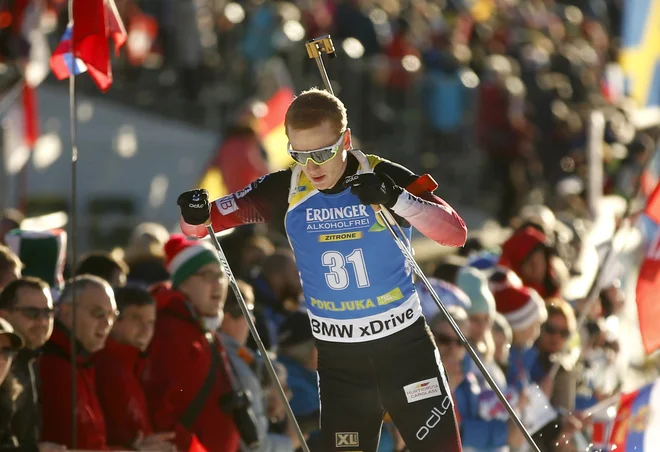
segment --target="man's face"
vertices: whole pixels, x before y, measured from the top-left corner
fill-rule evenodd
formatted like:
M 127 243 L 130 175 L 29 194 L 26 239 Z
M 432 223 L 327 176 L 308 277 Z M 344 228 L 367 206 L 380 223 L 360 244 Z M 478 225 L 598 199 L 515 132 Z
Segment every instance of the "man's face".
M 78 303 L 75 335 L 86 351 L 93 353 L 102 349 L 117 317 L 116 305 L 112 293 L 99 286 L 91 285 L 80 293 L 76 300 L 77 305 Z M 59 318 L 68 328 L 72 328 L 73 320 L 72 306 L 68 303 L 61 306 Z
M 12 363 L 12 359 L 13 353 L 14 348 L 12 346 L 11 341 L 7 335 L 0 335 L 0 385 L 4 381 L 8 373 Z
M 0 316 L 8 320 L 17 332 L 23 336 L 27 348 L 34 350 L 43 346 L 50 337 L 52 333 L 55 313 L 52 298 L 49 290 L 41 290 L 31 287 L 22 287 L 16 291 L 16 304 L 12 309 L 0 311 Z
M 113 327 L 112 332 L 114 338 L 121 343 L 128 344 L 137 348 L 143 352 L 147 349 L 154 333 L 156 317 L 156 307 L 153 303 L 152 305 L 136 306 L 138 305 L 128 306 L 122 310 L 119 318 Z
M 219 263 L 212 262 L 202 267 L 195 273 L 179 285 L 179 290 L 184 293 L 200 315 L 210 317 L 219 316 L 223 309 L 227 294 L 228 286 L 228 280 Z
M 15 265 L 10 265 L 4 272 L 0 273 L 0 290 L 8 285 L 16 279 L 20 279 L 22 275 L 21 268 Z
M 309 179 L 314 187 L 319 190 L 325 190 L 334 187 L 340 179 L 344 172 L 346 167 L 346 150 L 350 149 L 350 131 L 347 130 L 344 134 L 343 148 L 341 148 L 337 155 L 323 164 L 319 165 L 310 160 L 302 167 L 303 172 Z M 308 129 L 288 129 L 287 133 L 293 150 L 302 152 L 316 150 L 322 148 L 331 146 L 337 142 L 340 137 L 337 133 L 330 121 L 325 121 L 318 126 Z

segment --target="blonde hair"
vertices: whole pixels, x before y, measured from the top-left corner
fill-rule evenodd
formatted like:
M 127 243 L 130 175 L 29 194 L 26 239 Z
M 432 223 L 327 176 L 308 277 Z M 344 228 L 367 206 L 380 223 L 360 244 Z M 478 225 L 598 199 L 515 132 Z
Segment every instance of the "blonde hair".
M 346 109 L 342 101 L 332 94 L 324 90 L 315 87 L 302 92 L 292 102 L 287 111 L 285 118 L 285 127 L 287 135 L 289 130 L 301 130 L 313 128 L 328 120 L 336 130 L 337 135 L 344 132 L 348 126 L 348 122 Z
M 571 333 L 575 333 L 577 326 L 577 322 L 576 317 L 574 311 L 572 307 L 568 302 L 561 298 L 550 298 L 546 300 L 547 319 L 554 315 L 562 315 L 566 320 L 568 328 Z

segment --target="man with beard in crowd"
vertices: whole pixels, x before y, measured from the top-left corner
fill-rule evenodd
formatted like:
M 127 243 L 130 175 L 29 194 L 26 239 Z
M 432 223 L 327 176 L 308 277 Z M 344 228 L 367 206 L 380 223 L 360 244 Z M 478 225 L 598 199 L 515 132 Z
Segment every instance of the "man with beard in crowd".
M 12 372 L 22 389 L 16 400 L 12 420 L 12 432 L 20 445 L 26 447 L 37 445 L 40 439 L 42 422 L 40 384 L 38 361 L 43 346 L 52 334 L 55 312 L 49 286 L 42 280 L 32 277 L 26 277 L 12 281 L 0 294 L 0 316 L 8 321 L 17 333 L 21 335 L 26 344 L 19 352 L 12 366 Z M 50 443 L 42 443 L 38 445 L 39 451 L 61 450 L 61 447 Z

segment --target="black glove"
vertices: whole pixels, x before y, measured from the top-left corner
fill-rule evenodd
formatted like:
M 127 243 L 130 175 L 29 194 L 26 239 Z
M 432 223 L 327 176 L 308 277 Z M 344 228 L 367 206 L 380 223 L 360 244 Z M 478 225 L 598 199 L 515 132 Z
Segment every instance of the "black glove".
M 207 190 L 203 189 L 198 189 L 196 190 L 188 191 L 183 193 L 178 197 L 177 202 L 180 208 L 182 217 L 186 223 L 193 225 L 200 225 L 206 223 L 210 217 L 211 206 L 209 200 L 209 194 Z
M 344 185 L 351 188 L 351 192 L 359 198 L 362 204 L 369 205 L 377 205 L 381 204 L 392 209 L 403 189 L 395 184 L 393 180 L 386 174 L 365 173 L 356 175 L 349 176 L 344 179 Z

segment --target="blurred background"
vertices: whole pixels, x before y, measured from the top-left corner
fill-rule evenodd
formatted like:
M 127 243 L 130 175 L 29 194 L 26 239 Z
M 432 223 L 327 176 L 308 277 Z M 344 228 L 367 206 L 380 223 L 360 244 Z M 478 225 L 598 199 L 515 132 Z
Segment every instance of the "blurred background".
M 78 242 L 83 249 L 124 244 L 135 223 L 152 220 L 174 227 L 177 222 L 176 195 L 202 183 L 218 196 L 234 183 L 217 179 L 223 172 L 217 155 L 245 125 L 257 131 L 257 145 L 265 162 L 254 163 L 262 169 L 278 169 L 289 164 L 281 122 L 292 95 L 311 86 L 323 86 L 315 63 L 306 56 L 305 40 L 331 33 L 338 57 L 325 62 L 336 92 L 346 105 L 357 148 L 392 158 L 419 173 L 431 173 L 439 183 L 438 193 L 463 213 L 472 229 L 488 224 L 505 226 L 524 203 L 540 203 L 579 217 L 593 215 L 600 195 L 633 191 L 635 170 L 655 147 L 654 106 L 658 104 L 660 79 L 652 77 L 658 52 L 653 30 L 642 34 L 652 2 L 628 2 L 643 13 L 624 11 L 624 0 L 459 0 L 409 1 L 387 0 L 226 1 L 222 0 L 116 0 L 128 34 L 127 44 L 113 60 L 114 85 L 105 95 L 98 91 L 87 76 L 78 77 L 79 203 L 80 216 Z M 0 207 L 16 207 L 29 216 L 70 210 L 70 130 L 67 83 L 48 75 L 29 104 L 15 86 L 20 78 L 21 40 L 31 41 L 33 55 L 38 32 L 49 50 L 55 48 L 68 22 L 65 0 L 44 0 L 29 32 L 22 17 L 12 17 L 13 1 L 6 1 L 0 20 L 4 98 L 0 106 L 5 130 Z M 641 82 L 630 85 L 631 76 Z

